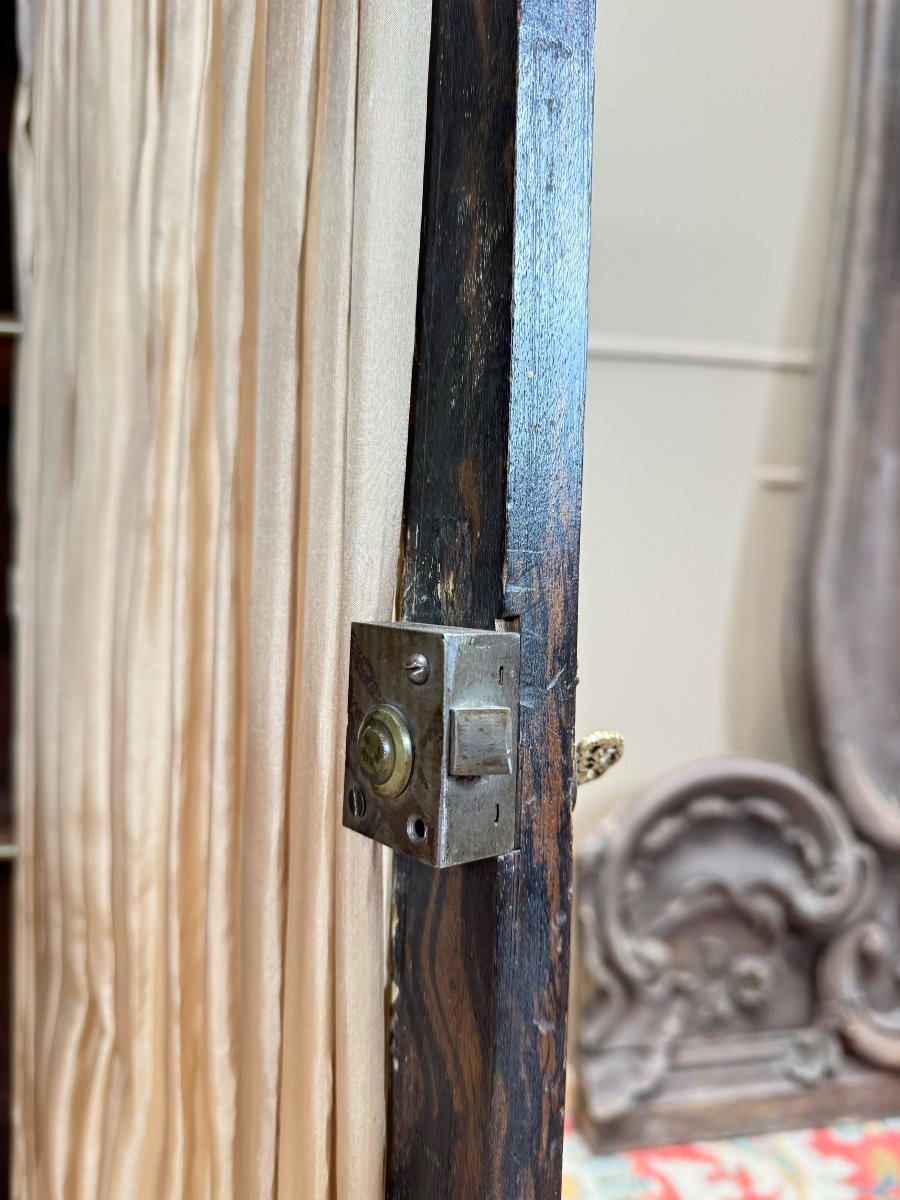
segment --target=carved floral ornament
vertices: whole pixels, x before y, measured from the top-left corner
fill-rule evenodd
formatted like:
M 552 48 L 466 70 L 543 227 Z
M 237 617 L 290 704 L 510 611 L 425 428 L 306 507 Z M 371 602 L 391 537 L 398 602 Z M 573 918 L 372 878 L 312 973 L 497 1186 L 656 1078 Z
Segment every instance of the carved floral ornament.
M 790 958 L 799 939 L 821 946 L 869 903 L 877 886 L 878 864 L 870 849 L 856 840 L 834 801 L 818 786 L 790 768 L 749 760 L 727 759 L 694 764 L 660 780 L 588 850 L 581 860 L 579 904 L 583 974 L 579 1041 L 582 1076 L 593 1121 L 611 1121 L 656 1089 L 666 1076 L 677 1040 L 709 1034 L 753 1032 L 764 1022 L 790 974 Z M 840 1056 L 832 1032 L 841 1027 L 838 1007 L 831 1002 L 787 1042 L 782 1069 L 800 1084 L 813 1084 L 832 1072 Z

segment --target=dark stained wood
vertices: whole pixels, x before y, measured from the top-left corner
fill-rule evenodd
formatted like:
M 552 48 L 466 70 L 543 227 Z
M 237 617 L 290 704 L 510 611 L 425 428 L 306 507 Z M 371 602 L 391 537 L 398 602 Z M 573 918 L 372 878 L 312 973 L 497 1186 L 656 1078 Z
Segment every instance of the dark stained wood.
M 0 172 L 0 264 L 0 315 L 10 316 L 14 308 L 12 235 L 12 210 L 10 188 L 10 148 L 15 87 L 18 70 L 16 43 L 16 25 L 15 0 L 0 0 Z
M 553 1198 L 560 1196 L 568 991 L 576 625 L 586 327 L 593 77 L 593 0 L 435 0 L 419 304 L 406 512 L 403 617 L 416 621 L 520 629 L 522 644 L 519 768 L 519 850 L 501 859 L 438 872 L 398 856 L 394 883 L 392 1066 L 387 1195 L 402 1200 Z

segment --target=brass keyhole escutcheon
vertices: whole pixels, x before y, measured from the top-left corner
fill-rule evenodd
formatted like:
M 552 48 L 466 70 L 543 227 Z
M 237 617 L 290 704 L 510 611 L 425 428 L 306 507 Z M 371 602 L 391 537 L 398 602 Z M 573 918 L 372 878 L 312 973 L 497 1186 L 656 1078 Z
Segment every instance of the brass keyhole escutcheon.
M 360 769 L 373 791 L 382 796 L 391 798 L 399 796 L 406 788 L 411 777 L 413 762 L 413 749 L 411 736 L 406 722 L 399 710 L 389 705 L 379 705 L 368 712 L 362 721 L 357 738 L 357 753 Z

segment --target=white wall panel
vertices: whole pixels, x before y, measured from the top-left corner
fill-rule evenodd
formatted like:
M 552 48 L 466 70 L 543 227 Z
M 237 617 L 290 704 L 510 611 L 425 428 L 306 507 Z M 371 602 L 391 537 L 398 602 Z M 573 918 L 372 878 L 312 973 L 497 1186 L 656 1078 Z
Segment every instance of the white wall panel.
M 806 347 L 814 337 L 825 245 L 828 237 L 831 193 L 843 86 L 847 0 L 598 0 L 593 247 L 591 286 L 591 328 L 602 333 Z
M 578 736 L 600 727 L 619 727 L 627 737 L 626 759 L 604 781 L 583 790 L 576 824 L 581 837 L 610 805 L 622 802 L 667 768 L 695 757 L 733 750 L 786 759 L 789 749 L 781 674 L 781 642 L 784 589 L 799 490 L 766 483 L 766 467 L 802 462 L 810 388 L 806 375 L 688 367 L 593 362 L 589 367 L 580 618 Z
M 627 735 L 626 759 L 605 781 L 582 791 L 575 834 L 585 837 L 604 814 L 668 768 L 696 757 L 735 751 L 790 758 L 783 679 L 783 610 L 814 383 L 808 364 L 815 342 L 831 218 L 843 96 L 846 0 L 599 0 L 590 363 L 587 406 L 578 732 L 617 726 Z

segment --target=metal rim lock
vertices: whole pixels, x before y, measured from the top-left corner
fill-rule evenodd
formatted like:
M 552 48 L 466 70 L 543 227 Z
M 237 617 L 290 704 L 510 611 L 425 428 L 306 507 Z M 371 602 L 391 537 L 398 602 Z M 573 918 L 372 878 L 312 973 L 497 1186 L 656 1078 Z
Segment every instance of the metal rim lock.
M 342 812 L 343 826 L 431 866 L 445 868 L 507 854 L 516 847 L 520 638 L 516 631 L 476 630 L 411 623 L 352 623 L 349 663 L 348 713 Z

